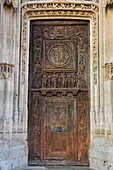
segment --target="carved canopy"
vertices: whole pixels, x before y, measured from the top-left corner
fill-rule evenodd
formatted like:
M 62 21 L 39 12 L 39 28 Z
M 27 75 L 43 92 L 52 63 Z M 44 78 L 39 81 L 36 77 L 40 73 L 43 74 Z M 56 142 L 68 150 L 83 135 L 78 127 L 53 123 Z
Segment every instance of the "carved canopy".
M 19 7 L 18 6 L 18 0 L 3 0 L 3 4 L 8 4 L 6 5 L 13 6 L 15 8 Z
M 107 0 L 107 3 L 108 5 L 113 4 L 113 0 Z
M 103 7 L 106 7 L 108 5 L 112 5 L 113 4 L 113 0 L 103 0 L 102 3 Z

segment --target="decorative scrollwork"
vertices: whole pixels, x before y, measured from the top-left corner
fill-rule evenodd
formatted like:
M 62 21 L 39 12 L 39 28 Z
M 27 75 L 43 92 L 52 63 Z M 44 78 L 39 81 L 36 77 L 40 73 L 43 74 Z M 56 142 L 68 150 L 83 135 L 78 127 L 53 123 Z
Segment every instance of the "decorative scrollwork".
M 87 137 L 87 132 L 86 132 L 87 130 L 88 120 L 87 116 L 89 115 L 85 115 L 88 113 L 88 97 L 87 93 L 83 92 L 81 93 L 79 93 L 78 96 L 78 100 L 77 104 L 78 108 L 78 123 L 79 121 L 78 126 L 78 141 L 79 141 L 78 145 L 79 147 L 78 152 L 78 156 L 80 160 L 82 159 L 86 160 L 84 159 L 87 159 L 87 152 L 88 146 L 87 139 L 88 135 Z

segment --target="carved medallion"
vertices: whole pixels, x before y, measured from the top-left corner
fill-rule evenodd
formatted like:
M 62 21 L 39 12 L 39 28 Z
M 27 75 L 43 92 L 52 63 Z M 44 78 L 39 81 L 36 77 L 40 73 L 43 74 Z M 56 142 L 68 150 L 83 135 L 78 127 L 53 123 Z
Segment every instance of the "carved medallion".
M 63 67 L 67 65 L 70 61 L 71 59 L 71 52 L 69 48 L 68 46 L 67 48 L 67 46 L 63 44 L 58 44 L 60 45 L 55 45 L 50 48 L 48 52 L 48 59 L 51 64 L 56 67 Z
M 53 37 L 52 39 L 46 39 L 43 44 L 44 52 L 44 66 L 47 72 L 47 70 L 50 70 L 52 69 L 57 70 L 65 70 L 70 69 L 75 71 L 76 69 L 77 71 L 77 65 L 76 60 L 74 60 L 75 56 L 76 58 L 77 48 L 76 40 L 72 40 L 72 41 L 66 39 L 67 33 L 66 36 L 59 39 L 54 36 Z M 51 27 L 48 26 L 50 30 Z M 67 31 L 67 27 L 65 30 Z M 50 32 L 50 31 L 51 30 L 47 31 Z

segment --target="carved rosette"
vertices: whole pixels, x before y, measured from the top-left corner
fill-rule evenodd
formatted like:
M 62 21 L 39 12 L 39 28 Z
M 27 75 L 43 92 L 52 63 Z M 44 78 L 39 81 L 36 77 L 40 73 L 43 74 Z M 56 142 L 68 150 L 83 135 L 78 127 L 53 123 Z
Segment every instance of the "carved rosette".
M 104 77 L 106 81 L 111 80 L 113 80 L 113 63 L 108 63 L 103 66 L 104 70 Z
M 13 64 L 1 63 L 0 64 L 0 79 L 12 79 L 13 78 L 14 70 L 13 72 L 14 65 Z
M 26 35 L 28 28 L 28 19 L 31 18 L 41 17 L 46 19 L 46 17 L 49 18 L 49 16 L 52 17 L 58 17 L 58 18 L 62 16 L 69 17 L 73 17 L 76 19 L 80 18 L 85 18 L 89 20 L 92 20 L 93 26 L 93 42 L 91 42 L 93 47 L 92 58 L 93 56 L 93 70 L 94 84 L 97 84 L 98 74 L 98 39 L 97 41 L 98 34 L 97 30 L 98 24 L 98 5 L 92 2 L 88 3 L 88 4 L 83 2 L 77 3 L 55 3 L 35 3 L 31 2 L 28 4 L 23 4 L 22 9 L 23 18 L 23 22 L 22 45 L 22 80 L 23 84 L 25 80 L 25 70 L 26 66 L 27 52 L 27 33 Z

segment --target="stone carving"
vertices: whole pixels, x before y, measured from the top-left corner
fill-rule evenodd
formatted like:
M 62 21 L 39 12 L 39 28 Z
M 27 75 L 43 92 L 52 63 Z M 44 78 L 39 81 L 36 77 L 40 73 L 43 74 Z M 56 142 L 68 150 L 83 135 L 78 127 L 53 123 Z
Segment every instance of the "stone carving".
M 107 0 L 107 4 L 109 5 L 113 4 L 113 0 Z
M 111 80 L 113 80 L 113 63 L 111 62 L 112 63 L 107 63 L 103 66 L 104 70 L 104 76 L 106 81 Z
M 110 6 L 113 4 L 113 0 L 103 0 L 102 3 L 102 5 L 103 7 Z
M 3 3 L 8 5 L 9 6 L 13 6 L 15 8 L 19 7 L 18 6 L 18 0 L 3 0 Z
M 93 62 L 93 68 L 94 84 L 97 84 L 97 80 L 98 74 L 97 75 L 98 69 L 98 49 L 97 30 L 98 24 L 97 26 L 98 21 L 97 17 L 98 9 L 98 5 L 92 2 L 87 4 L 83 3 L 85 2 L 81 2 L 79 3 L 32 3 L 23 5 L 22 9 L 23 15 L 23 25 L 22 44 L 22 67 L 23 83 L 25 80 L 25 71 L 27 55 L 26 51 L 27 47 L 26 48 L 27 43 L 26 39 L 27 25 L 27 18 L 32 17 L 38 16 L 42 17 L 47 16 L 56 16 L 58 15 L 59 17 L 63 15 L 71 17 L 76 17 L 74 16 L 81 17 L 85 17 L 88 19 L 92 19 L 93 23 Z M 60 35 L 60 31 L 56 30 L 56 35 Z
M 1 63 L 0 64 L 0 78 L 3 79 L 9 79 L 13 78 L 14 70 L 13 72 L 14 65 L 13 64 Z

